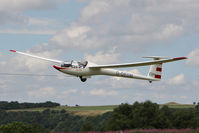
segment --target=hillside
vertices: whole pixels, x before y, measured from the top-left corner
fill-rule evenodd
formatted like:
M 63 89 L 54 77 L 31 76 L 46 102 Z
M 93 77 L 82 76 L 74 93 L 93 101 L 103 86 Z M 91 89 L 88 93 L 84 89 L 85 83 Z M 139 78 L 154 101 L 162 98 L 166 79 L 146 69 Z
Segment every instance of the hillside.
M 51 108 L 36 108 L 22 109 L 6 110 L 9 112 L 15 112 L 24 111 L 33 112 L 37 111 L 41 112 L 45 110 L 46 109 L 48 109 L 58 111 L 63 110 L 63 109 L 70 113 L 75 115 L 79 115 L 94 116 L 103 114 L 107 112 L 109 112 L 115 110 L 113 109 L 118 107 L 118 105 L 109 105 L 105 106 L 59 106 Z
M 48 109 L 58 111 L 63 110 L 63 109 L 72 114 L 76 115 L 85 116 L 83 115 L 88 116 L 94 116 L 104 114 L 104 113 L 113 111 L 114 109 L 118 107 L 118 105 L 109 105 L 105 106 L 60 106 L 49 108 L 36 108 L 22 109 L 6 110 L 9 112 L 13 112 L 24 111 L 33 112 L 37 111 L 41 112 L 45 110 L 46 109 Z M 165 105 L 166 105 L 170 108 L 193 108 L 196 106 L 192 104 L 180 104 L 172 102 L 173 103 L 169 102 L 171 103 L 161 104 L 160 103 L 160 108 Z

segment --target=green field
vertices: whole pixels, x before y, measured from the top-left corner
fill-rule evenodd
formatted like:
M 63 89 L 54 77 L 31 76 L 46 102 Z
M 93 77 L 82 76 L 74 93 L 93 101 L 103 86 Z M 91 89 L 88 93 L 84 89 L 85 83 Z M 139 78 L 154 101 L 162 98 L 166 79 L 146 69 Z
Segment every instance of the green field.
M 161 106 L 166 105 L 170 108 L 195 108 L 196 105 L 190 104 L 161 104 L 160 107 L 163 107 Z
M 24 111 L 40 111 L 40 112 L 46 109 L 56 110 L 59 111 L 64 109 L 65 110 L 75 115 L 86 115 L 93 116 L 102 114 L 108 112 L 113 111 L 114 108 L 118 107 L 118 105 L 108 105 L 106 106 L 76 106 L 78 107 L 74 106 L 61 106 L 53 108 L 34 108 L 24 109 L 8 110 L 8 112 Z
M 46 109 L 57 110 L 59 111 L 63 109 L 75 115 L 82 115 L 93 116 L 102 114 L 108 112 L 113 111 L 116 107 L 117 109 L 118 105 L 108 105 L 106 106 L 76 106 L 78 107 L 74 106 L 61 106 L 53 108 L 36 108 L 24 109 L 8 110 L 8 112 L 10 112 L 15 111 L 13 112 L 20 111 L 40 111 L 40 112 Z M 167 104 L 160 104 L 160 109 L 163 105 L 167 105 L 170 108 L 193 108 L 196 106 L 192 104 L 181 104 L 173 103 L 169 103 Z

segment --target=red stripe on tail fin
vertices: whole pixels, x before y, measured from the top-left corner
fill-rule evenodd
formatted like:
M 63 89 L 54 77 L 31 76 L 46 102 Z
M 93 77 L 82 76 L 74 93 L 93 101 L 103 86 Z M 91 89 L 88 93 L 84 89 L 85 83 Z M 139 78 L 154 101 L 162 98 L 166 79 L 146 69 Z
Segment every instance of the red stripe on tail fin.
M 157 71 L 162 72 L 162 68 L 157 67 L 156 70 Z
M 155 78 L 160 79 L 161 79 L 161 75 L 155 75 Z

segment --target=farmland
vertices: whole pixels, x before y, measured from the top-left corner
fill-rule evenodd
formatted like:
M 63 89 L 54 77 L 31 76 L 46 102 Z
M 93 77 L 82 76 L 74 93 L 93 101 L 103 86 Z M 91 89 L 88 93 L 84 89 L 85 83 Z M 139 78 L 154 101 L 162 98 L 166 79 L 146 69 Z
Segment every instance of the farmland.
M 9 112 L 17 112 L 24 111 L 33 112 L 37 111 L 41 112 L 45 110 L 46 109 L 48 109 L 56 111 L 66 110 L 68 112 L 75 115 L 86 116 L 94 116 L 104 114 L 104 113 L 113 111 L 114 109 L 118 107 L 118 105 L 107 105 L 105 106 L 61 106 L 50 108 L 35 108 L 23 109 L 7 110 Z M 172 103 L 163 104 L 159 104 L 160 108 L 164 106 L 165 105 L 166 105 L 170 108 L 193 108 L 196 106 L 192 104 L 181 104 L 170 102 Z
M 160 108 L 165 105 L 169 107 L 170 108 L 195 108 L 196 105 L 192 104 L 181 104 L 173 102 L 171 102 L 164 104 L 160 104 Z

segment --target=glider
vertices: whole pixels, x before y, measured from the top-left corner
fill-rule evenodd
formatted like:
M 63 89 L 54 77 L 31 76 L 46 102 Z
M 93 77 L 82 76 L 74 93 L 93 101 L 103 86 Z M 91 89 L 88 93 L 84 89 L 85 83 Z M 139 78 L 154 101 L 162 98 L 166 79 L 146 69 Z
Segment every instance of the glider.
M 154 60 L 141 62 L 128 63 L 118 64 L 98 65 L 94 63 L 88 61 L 82 62 L 72 60 L 71 62 L 67 62 L 58 60 L 51 59 L 30 54 L 14 50 L 9 50 L 12 52 L 31 57 L 56 63 L 60 65 L 54 65 L 53 67 L 59 71 L 66 74 L 74 76 L 79 77 L 82 82 L 84 82 L 89 78 L 92 76 L 97 75 L 101 75 L 114 76 L 121 77 L 138 79 L 143 80 L 147 80 L 151 83 L 153 81 L 160 81 L 161 79 L 162 68 L 162 64 L 165 63 L 182 60 L 187 59 L 186 57 L 168 58 L 160 57 L 156 56 L 152 56 L 144 57 L 145 58 L 151 58 Z M 147 76 L 136 74 L 130 72 L 122 71 L 114 69 L 112 68 L 117 68 L 134 67 L 145 66 L 149 66 L 150 64 L 150 68 Z

